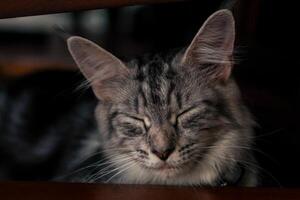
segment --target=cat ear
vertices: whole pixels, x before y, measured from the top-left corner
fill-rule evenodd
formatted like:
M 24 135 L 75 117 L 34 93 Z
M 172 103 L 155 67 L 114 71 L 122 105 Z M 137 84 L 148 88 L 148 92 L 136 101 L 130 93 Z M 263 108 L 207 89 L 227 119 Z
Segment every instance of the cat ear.
M 90 83 L 95 94 L 100 100 L 107 101 L 112 101 L 121 96 L 124 95 L 124 86 L 129 75 L 129 71 L 127 67 L 117 58 L 96 44 L 88 40 L 77 36 L 73 36 L 67 39 L 68 48 L 73 58 L 83 74 Z
M 198 32 L 185 52 L 182 58 L 182 62 L 183 66 L 191 66 L 199 68 L 210 78 L 217 79 L 224 81 L 228 79 L 231 73 L 232 63 L 231 61 L 233 52 L 235 36 L 235 30 L 234 19 L 230 10 L 220 10 L 211 15 L 205 22 Z

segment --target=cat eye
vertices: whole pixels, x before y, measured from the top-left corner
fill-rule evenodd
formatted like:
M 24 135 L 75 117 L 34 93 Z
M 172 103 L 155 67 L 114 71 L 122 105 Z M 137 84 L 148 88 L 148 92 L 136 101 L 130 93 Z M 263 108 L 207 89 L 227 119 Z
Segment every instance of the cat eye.
M 188 113 L 194 112 L 192 113 L 199 111 L 199 108 L 196 106 L 192 106 L 194 107 L 191 107 L 187 109 L 184 110 L 177 115 L 177 118 L 184 116 L 186 114 L 190 114 Z
M 193 107 L 189 108 L 183 111 L 176 115 L 175 113 L 171 113 L 169 117 L 168 118 L 169 121 L 172 125 L 177 126 L 178 120 L 180 118 L 185 114 L 196 108 L 197 107 Z
M 135 136 L 142 135 L 144 132 L 142 128 L 132 124 L 133 123 L 124 123 L 120 124 L 120 126 L 121 132 L 127 136 L 133 137 Z
M 193 129 L 198 131 L 202 130 L 201 131 L 209 129 L 214 128 L 219 124 L 215 122 L 218 120 L 207 117 L 209 114 L 205 112 L 203 111 L 205 110 L 198 108 L 200 107 L 192 107 L 190 108 L 185 110 L 178 115 L 177 116 L 177 122 L 180 126 L 181 127 L 185 129 Z
M 128 115 L 124 114 L 121 114 L 117 116 L 113 124 L 114 124 L 114 126 L 117 130 L 118 132 L 127 136 L 132 137 L 142 135 L 146 132 L 146 127 L 145 123 L 143 119 Z
M 200 109 L 195 106 L 194 106 L 192 107 L 191 107 L 187 109 L 184 110 L 177 115 L 175 120 L 176 122 L 180 119 L 183 119 L 190 115 L 195 114 L 193 113 L 201 112 L 198 110 Z M 171 115 L 171 118 L 174 122 L 174 118 L 173 120 Z

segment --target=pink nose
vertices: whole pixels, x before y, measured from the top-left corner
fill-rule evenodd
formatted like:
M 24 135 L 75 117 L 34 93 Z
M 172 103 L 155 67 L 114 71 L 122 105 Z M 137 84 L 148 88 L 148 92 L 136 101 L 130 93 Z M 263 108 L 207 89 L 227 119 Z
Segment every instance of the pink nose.
M 161 150 L 151 149 L 152 153 L 153 153 L 159 158 L 163 161 L 166 161 L 171 154 L 174 150 L 176 148 L 169 148 L 165 150 Z

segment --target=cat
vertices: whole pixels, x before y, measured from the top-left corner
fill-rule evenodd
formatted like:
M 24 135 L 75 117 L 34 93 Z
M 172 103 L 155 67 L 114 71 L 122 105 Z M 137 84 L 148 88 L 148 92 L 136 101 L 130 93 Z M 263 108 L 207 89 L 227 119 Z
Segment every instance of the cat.
M 196 185 L 201 186 L 223 186 L 227 185 L 254 186 L 258 184 L 256 163 L 251 150 L 253 142 L 253 128 L 255 124 L 250 113 L 242 101 L 239 90 L 231 74 L 233 63 L 233 56 L 235 36 L 235 25 L 232 13 L 228 10 L 219 10 L 211 15 L 202 26 L 190 44 L 186 49 L 165 54 L 146 55 L 125 63 L 93 42 L 78 36 L 72 36 L 67 39 L 68 48 L 73 58 L 92 89 L 99 102 L 95 110 L 95 116 L 98 126 L 97 140 L 101 148 L 102 160 L 96 160 L 94 166 L 99 166 L 98 170 L 94 171 L 82 179 L 74 178 L 79 181 L 136 184 Z

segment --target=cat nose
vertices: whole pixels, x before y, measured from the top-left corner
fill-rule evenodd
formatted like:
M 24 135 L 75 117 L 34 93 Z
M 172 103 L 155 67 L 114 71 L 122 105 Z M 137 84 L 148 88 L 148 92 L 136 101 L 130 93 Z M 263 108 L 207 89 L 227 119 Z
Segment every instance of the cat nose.
M 154 154 L 163 161 L 166 161 L 171 154 L 174 150 L 175 148 L 173 147 L 171 148 L 169 148 L 165 150 L 161 150 L 151 149 L 152 153 Z

